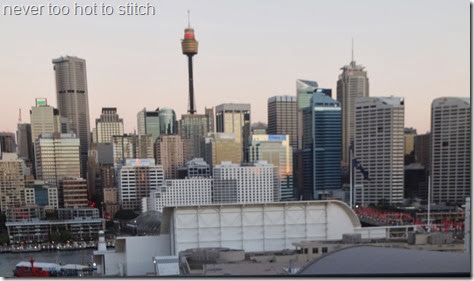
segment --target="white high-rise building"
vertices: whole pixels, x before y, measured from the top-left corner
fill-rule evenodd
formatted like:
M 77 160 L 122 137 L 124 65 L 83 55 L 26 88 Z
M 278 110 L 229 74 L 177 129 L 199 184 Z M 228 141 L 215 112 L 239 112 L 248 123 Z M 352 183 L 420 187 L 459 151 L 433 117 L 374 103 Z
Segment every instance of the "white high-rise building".
M 342 116 L 342 162 L 348 165 L 349 163 L 349 152 L 350 146 L 355 134 L 354 128 L 355 120 L 355 99 L 358 97 L 369 97 L 369 80 L 367 76 L 367 72 L 362 65 L 357 65 L 353 58 L 349 65 L 346 65 L 341 68 L 342 72 L 339 76 L 337 83 L 337 100 L 341 102 Z
M 80 177 L 80 141 L 75 134 L 61 134 L 56 133 L 52 134 L 42 134 L 35 142 L 34 148 L 35 152 L 36 179 L 43 180 L 56 185 L 59 180 L 65 177 Z
M 213 202 L 218 203 L 254 203 L 275 202 L 279 200 L 280 190 L 280 182 L 277 167 L 264 161 L 258 161 L 250 165 L 243 166 L 238 164 L 234 164 L 230 162 L 223 161 L 220 165 L 216 165 L 213 170 L 214 185 L 213 190 Z
M 156 191 L 152 191 L 147 201 L 148 210 L 152 209 L 161 212 L 164 207 L 179 206 L 186 206 L 207 205 L 212 203 L 212 178 L 190 178 L 188 179 L 181 179 L 165 180 L 163 186 Z
M 402 203 L 404 192 L 404 99 L 395 97 L 359 97 L 355 99 L 355 125 L 354 156 L 367 172 L 370 180 L 364 180 L 363 176 L 359 171 L 354 168 L 355 198 L 355 203 L 372 204 L 376 204 L 383 200 L 390 204 L 398 203 Z
M 436 98 L 432 103 L 431 122 L 431 166 L 432 201 L 436 202 L 464 203 L 466 197 L 470 197 L 471 190 L 471 119 L 470 98 L 448 97 Z
M 120 167 L 117 173 L 119 202 L 123 209 L 139 210 L 141 209 L 142 199 L 150 196 L 151 191 L 159 190 L 163 183 L 164 177 L 163 167 L 160 165 L 155 165 L 155 159 L 127 159 L 124 166 Z

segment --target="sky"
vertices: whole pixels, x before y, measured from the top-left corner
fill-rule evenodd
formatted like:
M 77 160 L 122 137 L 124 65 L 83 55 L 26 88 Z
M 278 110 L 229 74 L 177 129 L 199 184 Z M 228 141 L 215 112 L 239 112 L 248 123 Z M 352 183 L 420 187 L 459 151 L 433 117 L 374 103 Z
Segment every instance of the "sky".
M 204 113 L 204 107 L 214 107 L 222 103 L 251 103 L 251 122 L 267 122 L 267 99 L 273 95 L 296 95 L 296 79 L 316 80 L 321 87 L 333 89 L 333 98 L 336 98 L 336 83 L 342 67 L 351 61 L 351 41 L 354 37 L 354 60 L 367 68 L 370 86 L 370 96 L 397 96 L 405 98 L 405 127 L 413 127 L 421 134 L 430 130 L 431 103 L 435 98 L 447 96 L 470 97 L 470 2 L 463 0 L 418 0 L 414 1 L 346 0 L 251 0 L 147 0 L 157 8 L 155 16 L 48 16 L 6 16 L 0 13 L 0 94 L 1 100 L 0 131 L 16 131 L 20 108 L 23 122 L 29 122 L 29 111 L 38 97 L 47 98 L 50 105 L 57 106 L 52 59 L 67 55 L 83 58 L 87 61 L 87 72 L 91 128 L 95 127 L 95 119 L 99 117 L 102 107 L 117 107 L 119 116 L 124 119 L 125 132 L 133 132 L 137 126 L 136 115 L 141 109 L 153 110 L 159 107 L 169 107 L 176 111 L 178 118 L 187 111 L 188 101 L 187 59 L 181 52 L 180 43 L 187 25 L 187 10 L 191 10 L 191 24 L 199 44 L 199 52 L 194 58 L 194 84 L 197 113 Z M 57 4 L 72 6 L 73 0 L 2 0 L 0 5 Z M 131 2 L 146 3 L 146 0 L 97 0 L 115 6 Z M 95 0 L 77 0 L 80 5 L 92 4 Z

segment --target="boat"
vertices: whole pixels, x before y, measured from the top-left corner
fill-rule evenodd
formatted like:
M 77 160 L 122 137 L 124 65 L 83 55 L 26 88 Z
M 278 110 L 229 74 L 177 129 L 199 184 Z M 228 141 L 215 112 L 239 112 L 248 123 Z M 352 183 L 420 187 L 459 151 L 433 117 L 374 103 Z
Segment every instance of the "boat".
M 15 277 L 46 277 L 55 276 L 58 271 L 60 270 L 60 266 L 56 264 L 52 263 L 38 263 L 34 264 L 35 262 L 32 257 L 28 262 L 23 261 L 17 264 L 15 269 L 13 272 Z
M 39 262 L 35 263 L 34 259 L 32 257 L 29 262 L 23 261 L 18 263 L 13 271 L 15 277 L 51 277 L 74 276 L 91 276 L 94 271 L 96 270 L 96 266 L 91 266 L 75 264 L 71 264 L 61 265 L 54 263 L 45 263 Z

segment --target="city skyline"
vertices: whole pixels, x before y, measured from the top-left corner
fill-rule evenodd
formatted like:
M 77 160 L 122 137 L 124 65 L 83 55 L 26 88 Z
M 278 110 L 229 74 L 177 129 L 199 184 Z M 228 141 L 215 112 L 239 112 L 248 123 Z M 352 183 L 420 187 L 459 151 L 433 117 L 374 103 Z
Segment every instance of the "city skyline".
M 446 96 L 469 96 L 469 2 L 423 1 L 408 4 L 400 3 L 381 3 L 366 0 L 355 3 L 339 1 L 335 4 L 321 1 L 281 1 L 276 5 L 267 1 L 256 3 L 231 3 L 182 1 L 175 3 L 164 1 L 159 2 L 160 13 L 153 17 L 127 18 L 114 17 L 78 18 L 66 18 L 64 26 L 58 27 L 53 17 L 1 17 L 2 27 L 16 26 L 12 28 L 0 28 L 5 35 L 5 43 L 0 74 L 2 85 L 0 93 L 3 97 L 15 96 L 22 98 L 5 100 L 0 126 L 3 131 L 15 132 L 18 121 L 18 109 L 21 108 L 23 122 L 28 120 L 27 112 L 33 107 L 35 98 L 46 97 L 50 105 L 56 107 L 54 72 L 51 66 L 51 59 L 67 55 L 80 57 L 87 61 L 90 119 L 99 118 L 102 107 L 116 107 L 124 121 L 125 133 L 136 131 L 136 114 L 145 107 L 150 109 L 166 107 L 174 109 L 178 117 L 186 113 L 188 105 L 187 65 L 179 47 L 183 29 L 187 26 L 186 10 L 191 9 L 191 22 L 201 46 L 194 63 L 196 112 L 203 115 L 205 107 L 214 107 L 223 103 L 252 103 L 252 122 L 266 122 L 268 97 L 280 95 L 296 95 L 295 79 L 315 80 L 322 88 L 330 88 L 335 92 L 340 69 L 351 61 L 351 37 L 355 43 L 354 61 L 365 66 L 370 80 L 370 96 L 395 96 L 405 98 L 406 114 L 405 127 L 415 127 L 420 134 L 430 131 L 430 105 L 435 98 Z M 74 32 L 56 34 L 67 27 Z M 348 11 L 338 9 L 343 3 Z M 352 14 L 357 14 L 357 19 L 350 20 Z M 316 15 L 310 11 L 320 11 Z

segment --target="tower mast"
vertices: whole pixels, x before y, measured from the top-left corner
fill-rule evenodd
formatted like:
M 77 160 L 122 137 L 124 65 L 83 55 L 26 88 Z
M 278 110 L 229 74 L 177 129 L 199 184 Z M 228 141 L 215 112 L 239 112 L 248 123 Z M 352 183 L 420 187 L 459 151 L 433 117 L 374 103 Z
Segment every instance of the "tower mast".
M 197 54 L 198 50 L 198 43 L 195 38 L 194 29 L 190 25 L 190 13 L 188 9 L 188 26 L 185 30 L 184 38 L 181 43 L 182 47 L 182 53 L 188 57 L 188 66 L 189 88 L 189 106 L 188 113 L 193 114 L 196 112 L 194 98 L 193 75 L 193 62 L 192 57 Z

